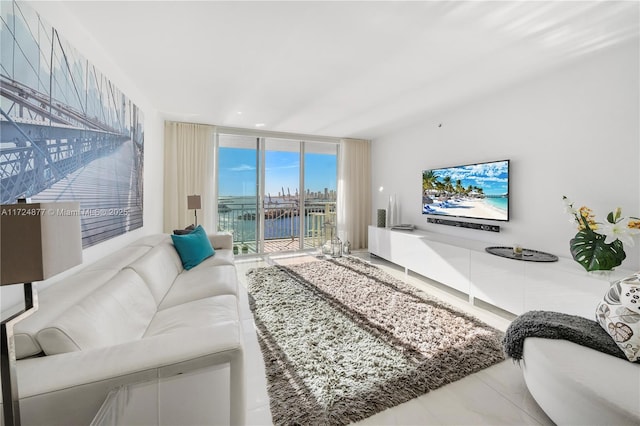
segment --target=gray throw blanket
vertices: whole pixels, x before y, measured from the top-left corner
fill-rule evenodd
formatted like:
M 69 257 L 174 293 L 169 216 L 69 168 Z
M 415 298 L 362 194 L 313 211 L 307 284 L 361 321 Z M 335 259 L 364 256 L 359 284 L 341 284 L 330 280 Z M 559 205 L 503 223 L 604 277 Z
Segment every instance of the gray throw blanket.
M 506 355 L 518 361 L 522 360 L 524 340 L 528 337 L 536 337 L 552 339 L 562 339 L 624 359 L 627 359 L 610 335 L 595 321 L 580 317 L 562 313 L 546 311 L 531 311 L 518 316 L 510 325 L 503 340 L 503 346 Z

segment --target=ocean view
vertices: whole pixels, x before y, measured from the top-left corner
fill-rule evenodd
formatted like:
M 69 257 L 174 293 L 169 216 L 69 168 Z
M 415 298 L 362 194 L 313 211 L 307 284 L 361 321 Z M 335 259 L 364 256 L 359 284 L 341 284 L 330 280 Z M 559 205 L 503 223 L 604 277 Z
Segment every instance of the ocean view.
M 497 208 L 506 212 L 508 209 L 508 198 L 503 198 L 505 197 L 498 198 L 486 197 L 484 200 L 485 202 L 493 207 Z
M 257 220 L 259 220 L 258 211 L 256 204 L 256 197 L 247 196 L 231 197 L 233 196 L 219 197 L 218 208 L 218 230 L 233 232 L 235 242 L 250 242 L 256 240 Z M 265 203 L 264 236 L 265 240 L 290 238 L 299 236 L 300 226 L 298 202 L 290 197 L 272 197 L 270 202 L 266 198 Z M 313 199 L 306 201 L 303 211 L 305 236 L 310 237 L 319 232 L 323 232 L 325 222 L 335 211 L 335 200 Z
M 305 246 L 316 246 L 324 236 L 326 222 L 335 220 L 335 208 L 337 181 L 337 144 L 331 143 L 280 139 L 268 137 L 258 138 L 240 135 L 221 135 L 219 140 L 218 203 L 218 230 L 233 233 L 235 243 L 248 243 L 250 251 L 266 249 L 257 244 L 260 240 L 277 242 L 282 249 L 294 248 L 295 244 L 287 244 L 286 239 L 297 240 L 304 231 Z M 304 198 L 304 205 L 299 203 Z

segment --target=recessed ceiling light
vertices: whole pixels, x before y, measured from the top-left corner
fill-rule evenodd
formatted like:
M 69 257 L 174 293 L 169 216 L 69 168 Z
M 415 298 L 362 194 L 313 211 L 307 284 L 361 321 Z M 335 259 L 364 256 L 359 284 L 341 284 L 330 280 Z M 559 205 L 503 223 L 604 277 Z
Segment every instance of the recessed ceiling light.
M 242 111 L 237 111 L 238 116 L 239 115 L 242 115 Z
M 265 125 L 265 123 L 259 123 L 255 124 L 255 127 L 264 127 Z

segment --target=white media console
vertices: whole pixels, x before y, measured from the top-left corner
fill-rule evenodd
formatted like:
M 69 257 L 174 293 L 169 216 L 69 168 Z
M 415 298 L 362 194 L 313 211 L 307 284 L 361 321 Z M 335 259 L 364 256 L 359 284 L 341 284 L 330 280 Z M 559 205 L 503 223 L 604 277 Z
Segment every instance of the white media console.
M 532 310 L 556 311 L 595 319 L 595 309 L 612 282 L 630 275 L 634 271 L 619 269 L 604 273 L 588 273 L 572 259 L 560 257 L 557 262 L 535 262 L 504 258 L 486 252 L 487 243 L 418 230 L 412 231 L 401 231 L 369 226 L 368 235 L 369 252 L 405 268 L 405 272 L 411 271 L 467 294 L 471 303 L 478 299 L 517 315 Z

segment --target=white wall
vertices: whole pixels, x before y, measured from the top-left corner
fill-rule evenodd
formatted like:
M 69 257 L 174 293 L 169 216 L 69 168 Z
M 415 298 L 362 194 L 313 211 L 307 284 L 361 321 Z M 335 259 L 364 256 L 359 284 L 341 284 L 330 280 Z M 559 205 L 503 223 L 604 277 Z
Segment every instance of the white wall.
M 425 117 L 422 121 L 399 132 L 374 139 L 372 146 L 373 182 L 373 219 L 377 208 L 386 208 L 389 194 L 398 194 L 402 222 L 415 224 L 422 229 L 484 241 L 489 245 L 510 245 L 518 241 L 527 248 L 549 252 L 571 259 L 568 243 L 576 231 L 563 211 L 562 196 L 566 195 L 579 205 L 591 206 L 600 221 L 605 221 L 607 213 L 620 206 L 625 215 L 640 216 L 639 46 L 636 41 L 587 58 L 456 109 Z M 501 225 L 501 232 L 497 233 L 430 224 L 421 213 L 421 171 L 425 169 L 511 158 L 511 220 L 507 222 L 487 222 Z M 627 258 L 621 268 L 640 270 L 640 241 L 636 238 L 636 248 L 625 247 Z
M 59 33 L 129 97 L 134 103 L 140 107 L 144 115 L 145 140 L 144 145 L 144 208 L 143 227 L 118 237 L 113 238 L 83 251 L 83 266 L 91 263 L 111 252 L 147 234 L 162 232 L 163 212 L 163 120 L 158 112 L 138 90 L 134 82 L 130 81 L 94 40 L 86 28 L 70 16 L 64 5 L 58 2 L 29 2 L 30 6 L 38 12 L 42 18 L 55 27 Z M 4 287 L 0 290 L 2 317 L 3 319 L 12 311 L 8 308 L 23 302 L 21 285 Z M 38 289 L 43 289 L 82 267 L 78 267 L 38 284 Z

